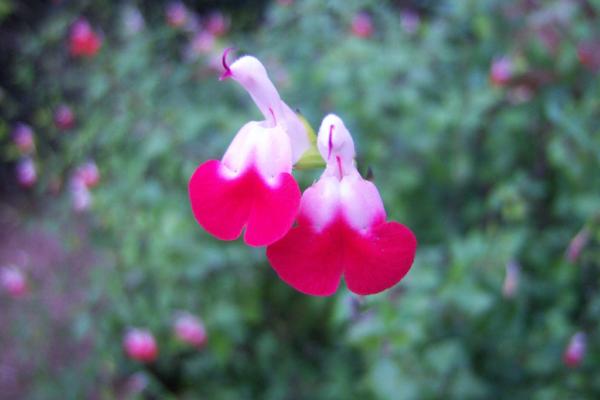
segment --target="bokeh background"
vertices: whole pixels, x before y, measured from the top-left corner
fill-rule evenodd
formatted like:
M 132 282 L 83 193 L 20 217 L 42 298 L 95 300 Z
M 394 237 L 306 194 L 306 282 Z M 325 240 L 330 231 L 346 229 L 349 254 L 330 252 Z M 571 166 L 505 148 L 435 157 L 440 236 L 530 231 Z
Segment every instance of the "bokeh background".
M 600 399 L 600 0 L 382 1 L 334 0 L 220 1 L 0 1 L 0 399 L 175 399 Z M 389 217 L 410 226 L 420 243 L 413 269 L 399 285 L 381 294 L 364 298 L 352 295 L 344 286 L 331 298 L 316 298 L 299 294 L 279 280 L 266 261 L 264 250 L 216 240 L 195 224 L 187 198 L 187 180 L 200 162 L 220 157 L 241 125 L 261 116 L 246 92 L 233 81 L 219 82 L 221 53 L 229 46 L 262 59 L 285 101 L 317 128 L 325 113 L 339 113 L 356 139 L 359 169 L 374 180 L 384 199 Z M 151 353 L 145 363 L 126 353 L 126 335 L 134 329 L 145 333 Z M 196 324 L 197 342 L 184 338 L 175 326 L 183 312 Z M 296 174 L 303 188 L 320 175 L 317 169 Z

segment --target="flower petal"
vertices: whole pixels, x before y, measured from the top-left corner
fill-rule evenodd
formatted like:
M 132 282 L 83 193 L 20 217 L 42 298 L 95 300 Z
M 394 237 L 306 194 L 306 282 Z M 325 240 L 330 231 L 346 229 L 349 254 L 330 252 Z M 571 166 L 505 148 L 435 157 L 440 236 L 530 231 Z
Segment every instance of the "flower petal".
M 244 226 L 247 226 L 245 241 L 250 246 L 262 246 L 270 244 L 284 236 L 291 226 L 296 215 L 300 199 L 300 190 L 292 176 L 285 172 L 278 175 L 272 184 L 267 184 L 253 166 L 232 178 L 223 170 L 228 169 L 216 160 L 209 160 L 197 168 L 189 183 L 189 195 L 194 215 L 199 224 L 216 237 L 223 240 L 233 240 L 239 237 Z
M 344 266 L 345 280 L 349 289 L 353 292 L 360 295 L 366 295 L 378 293 L 395 285 L 406 275 L 412 265 L 415 255 L 417 244 L 414 234 L 405 226 L 396 222 L 388 222 L 377 226 L 367 235 L 363 236 L 356 233 L 345 235 L 344 250 Z
M 338 230 L 334 226 L 317 233 L 308 225 L 302 223 L 296 227 L 292 228 L 285 237 L 267 248 L 267 256 L 272 267 L 283 281 L 297 290 L 306 294 L 318 296 L 328 296 L 335 293 L 339 285 L 343 270 L 340 251 Z

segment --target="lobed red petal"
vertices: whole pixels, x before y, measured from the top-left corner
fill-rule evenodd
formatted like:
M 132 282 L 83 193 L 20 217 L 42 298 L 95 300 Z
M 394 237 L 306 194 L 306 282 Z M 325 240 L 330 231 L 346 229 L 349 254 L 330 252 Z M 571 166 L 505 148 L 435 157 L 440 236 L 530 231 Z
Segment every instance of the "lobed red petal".
M 213 235 L 222 240 L 233 240 L 239 237 L 244 227 L 246 227 L 245 242 L 251 246 L 263 246 L 268 245 L 282 238 L 291 227 L 298 211 L 301 193 L 297 184 L 290 173 L 282 173 L 277 177 L 275 185 L 268 185 L 254 168 L 249 168 L 238 177 L 228 178 L 221 173 L 221 161 L 209 160 L 197 168 L 189 183 L 189 194 L 193 212 L 197 222 Z
M 305 221 L 300 218 L 300 224 L 294 228 L 282 239 L 267 248 L 267 256 L 272 266 L 282 280 L 303 293 L 318 296 L 332 295 L 336 291 L 343 273 L 349 289 L 356 294 L 365 295 L 378 293 L 393 286 L 401 280 L 409 270 L 413 262 L 417 244 L 414 234 L 406 227 L 396 222 L 382 223 L 363 233 L 358 232 L 349 226 L 342 218 L 338 218 L 321 232 L 317 232 Z

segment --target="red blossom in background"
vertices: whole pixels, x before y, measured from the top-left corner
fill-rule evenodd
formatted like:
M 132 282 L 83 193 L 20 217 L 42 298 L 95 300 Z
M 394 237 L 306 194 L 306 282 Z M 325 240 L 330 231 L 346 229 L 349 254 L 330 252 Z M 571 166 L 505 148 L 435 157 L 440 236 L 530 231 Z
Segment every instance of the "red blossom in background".
M 57 127 L 62 130 L 68 130 L 72 128 L 75 124 L 75 116 L 72 110 L 69 106 L 63 104 L 59 106 L 56 110 L 54 114 L 54 120 Z
M 221 36 L 227 33 L 229 26 L 229 20 L 220 12 L 212 12 L 208 17 L 206 21 L 206 30 L 216 37 Z
M 578 367 L 581 363 L 585 355 L 587 345 L 586 342 L 587 342 L 585 333 L 581 332 L 576 332 L 571 338 L 567 346 L 563 355 L 563 360 L 566 366 L 570 368 L 574 368 Z
M 27 280 L 24 274 L 21 269 L 11 266 L 9 267 L 5 267 L 0 270 L 0 283 L 2 287 L 11 297 L 15 298 L 19 298 L 24 296 L 28 291 L 28 287 Z
M 372 36 L 373 32 L 373 25 L 371 16 L 365 12 L 361 12 L 356 14 L 353 18 L 351 26 L 352 33 L 356 36 L 362 38 L 368 38 Z
M 35 149 L 34 136 L 32 128 L 28 125 L 23 123 L 17 123 L 12 132 L 12 138 L 17 148 L 23 155 L 32 153 Z
M 80 180 L 81 180 L 84 185 L 89 188 L 95 187 L 99 183 L 100 179 L 100 174 L 96 163 L 92 161 L 89 161 L 82 164 L 76 169 L 75 173 L 75 177 Z
M 174 324 L 174 331 L 177 338 L 183 342 L 195 347 L 200 348 L 204 346 L 207 340 L 207 334 L 204 325 L 200 319 L 190 314 L 185 313 L 178 316 L 177 317 Z
M 577 47 L 577 54 L 579 61 L 583 66 L 587 68 L 593 72 L 598 72 L 600 69 L 600 41 L 588 41 L 580 43 Z
M 183 27 L 186 23 L 188 19 L 188 11 L 186 6 L 182 2 L 178 1 L 174 1 L 169 3 L 166 8 L 166 19 L 168 24 L 173 27 L 178 28 Z
M 37 179 L 37 172 L 36 167 L 34 162 L 31 158 L 27 157 L 20 160 L 19 161 L 16 166 L 16 170 L 17 180 L 20 185 L 26 188 L 32 187 L 36 183 Z
M 490 80 L 494 86 L 503 86 L 507 85 L 510 81 L 512 77 L 513 71 L 513 63 L 509 58 L 504 56 L 496 59 L 492 62 L 490 69 Z
M 245 226 L 244 240 L 250 246 L 262 246 L 270 244 L 284 236 L 294 221 L 300 201 L 300 189 L 291 174 L 293 162 L 297 161 L 310 144 L 304 126 L 295 113 L 283 102 L 259 60 L 250 56 L 245 56 L 228 66 L 225 60 L 227 50 L 223 56 L 224 73 L 222 78 L 233 78 L 245 88 L 265 117 L 263 121 L 253 121 L 244 125 L 236 135 L 221 160 L 210 160 L 199 166 L 190 179 L 188 188 L 192 209 L 197 222 L 210 233 L 222 240 L 233 240 L 239 237 Z
M 158 355 L 158 348 L 152 333 L 144 329 L 131 329 L 126 334 L 123 341 L 123 348 L 128 357 L 134 360 L 146 363 L 154 361 Z
M 71 28 L 69 41 L 70 45 L 70 52 L 73 57 L 92 57 L 99 51 L 102 42 L 100 36 L 94 32 L 91 26 L 87 20 L 83 18 L 81 18 L 75 22 Z
M 330 113 L 323 121 L 319 131 L 317 143 L 320 152 L 327 165 L 320 179 L 303 193 L 296 226 L 289 231 L 285 237 L 267 248 L 267 257 L 280 278 L 299 291 L 310 295 L 327 296 L 335 293 L 343 275 L 349 289 L 356 294 L 365 295 L 378 293 L 395 285 L 407 274 L 414 260 L 417 244 L 414 234 L 406 227 L 396 222 L 386 222 L 386 213 L 379 193 L 374 184 L 362 178 L 355 167 L 355 154 L 353 140 L 340 118 Z

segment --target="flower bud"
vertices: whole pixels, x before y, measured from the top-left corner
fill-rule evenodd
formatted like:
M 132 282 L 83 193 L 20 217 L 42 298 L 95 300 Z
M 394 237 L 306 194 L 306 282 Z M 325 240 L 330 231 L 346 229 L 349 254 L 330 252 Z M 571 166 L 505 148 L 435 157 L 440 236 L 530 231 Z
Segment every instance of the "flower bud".
M 75 122 L 75 117 L 73 112 L 69 106 L 63 104 L 59 106 L 56 110 L 54 114 L 54 120 L 57 127 L 62 130 L 69 130 L 74 126 Z
M 2 287 L 10 296 L 14 298 L 18 298 L 24 296 L 28 291 L 28 287 L 26 278 L 24 274 L 21 269 L 11 266 L 9 267 L 4 267 L 0 272 L 0 283 Z
M 81 181 L 87 188 L 91 188 L 96 186 L 99 182 L 100 178 L 100 174 L 97 166 L 94 161 L 88 161 L 77 168 L 75 172 L 75 177 L 81 180 Z
M 505 279 L 503 285 L 503 294 L 505 298 L 513 298 L 517 292 L 519 284 L 520 266 L 516 261 L 512 260 L 506 264 L 506 272 Z
M 20 160 L 17 164 L 16 168 L 17 180 L 19 184 L 23 187 L 27 188 L 31 187 L 36 183 L 37 179 L 37 173 L 35 165 L 33 161 L 29 156 Z
M 368 38 L 372 36 L 373 32 L 373 26 L 371 16 L 365 12 L 360 12 L 355 15 L 352 21 L 351 30 L 352 28 L 352 33 L 356 36 L 360 38 Z
M 212 12 L 208 17 L 206 24 L 206 28 L 208 32 L 215 36 L 221 36 L 228 32 L 229 26 L 229 22 L 227 18 L 223 14 L 219 12 Z
M 510 81 L 512 77 L 513 71 L 513 65 L 511 60 L 508 57 L 504 56 L 499 58 L 498 58 L 493 61 L 490 70 L 490 79 L 493 85 L 498 86 L 503 86 L 507 85 Z
M 186 6 L 182 2 L 178 1 L 173 1 L 168 4 L 166 8 L 166 16 L 167 22 L 171 27 L 179 28 L 184 26 L 188 18 L 188 12 Z
M 17 123 L 12 132 L 12 137 L 13 141 L 21 154 L 29 154 L 33 151 L 35 147 L 33 131 L 29 125 L 22 123 Z
M 179 340 L 198 348 L 203 347 L 207 340 L 207 334 L 203 322 L 196 317 L 190 314 L 185 313 L 178 316 L 175 321 L 174 328 L 175 334 Z
M 75 22 L 71 28 L 69 40 L 70 52 L 72 56 L 79 57 L 90 57 L 95 55 L 99 50 L 101 46 L 101 39 L 99 35 L 94 32 L 89 22 L 84 18 L 80 18 Z
M 123 342 L 123 347 L 128 357 L 134 360 L 146 363 L 154 361 L 158 354 L 158 350 L 153 334 L 147 330 L 135 328 L 128 331 L 125 336 Z
M 586 349 L 586 336 L 584 332 L 579 331 L 572 336 L 566 348 L 563 356 L 563 360 L 566 366 L 570 368 L 574 368 L 578 367 L 581 363 L 585 355 Z
M 566 256 L 567 260 L 571 263 L 575 263 L 579 257 L 583 249 L 586 245 L 589 239 L 589 231 L 584 228 L 571 240 L 567 249 Z

